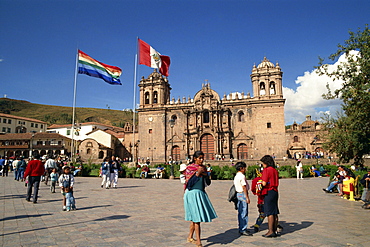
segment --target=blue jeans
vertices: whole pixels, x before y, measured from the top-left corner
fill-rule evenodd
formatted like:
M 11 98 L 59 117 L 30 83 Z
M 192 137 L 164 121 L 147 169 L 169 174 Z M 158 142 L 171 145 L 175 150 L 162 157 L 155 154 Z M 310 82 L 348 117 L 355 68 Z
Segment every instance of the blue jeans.
M 68 192 L 68 194 L 67 192 L 65 196 L 66 198 L 66 206 L 67 208 L 70 207 L 74 208 L 75 206 L 75 200 L 73 196 L 73 192 Z
M 332 189 L 340 182 L 336 181 L 332 181 L 326 190 L 328 191 L 332 191 Z
M 22 168 L 21 168 L 17 170 L 17 175 L 16 180 L 19 181 L 19 179 L 23 179 L 25 170 Z
M 238 228 L 240 233 L 243 232 L 244 232 L 247 230 L 248 222 L 248 205 L 246 201 L 246 197 L 244 193 L 244 192 L 240 193 L 237 193 L 238 205 L 237 203 L 238 211 Z

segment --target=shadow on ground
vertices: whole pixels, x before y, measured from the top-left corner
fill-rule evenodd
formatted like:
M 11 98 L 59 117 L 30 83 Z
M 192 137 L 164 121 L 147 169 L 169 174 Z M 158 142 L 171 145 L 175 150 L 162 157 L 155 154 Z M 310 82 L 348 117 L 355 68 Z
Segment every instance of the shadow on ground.
M 207 238 L 207 242 L 206 246 L 212 246 L 210 245 L 220 244 L 224 245 L 232 243 L 234 240 L 240 237 L 240 235 L 237 228 L 233 229 L 230 229 L 224 232 Z

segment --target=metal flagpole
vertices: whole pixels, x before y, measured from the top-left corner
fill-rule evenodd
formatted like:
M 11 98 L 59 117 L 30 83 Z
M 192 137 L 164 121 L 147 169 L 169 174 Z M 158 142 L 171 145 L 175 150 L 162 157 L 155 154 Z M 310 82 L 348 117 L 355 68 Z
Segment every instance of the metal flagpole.
M 79 50 L 77 49 L 76 61 L 75 70 L 74 86 L 73 101 L 72 126 L 71 130 L 72 132 L 71 138 L 72 136 L 71 147 L 71 159 L 73 163 L 74 150 L 74 133 L 75 117 L 76 99 L 77 84 L 77 80 L 78 60 L 79 55 L 78 52 Z
M 137 158 L 135 154 L 136 154 L 135 134 L 136 118 L 136 95 L 137 77 L 137 63 L 138 49 L 138 38 L 137 36 L 136 43 L 136 52 L 135 57 L 134 76 L 134 85 L 133 106 L 133 132 L 132 151 L 133 163 L 135 167 L 136 165 L 136 158 Z

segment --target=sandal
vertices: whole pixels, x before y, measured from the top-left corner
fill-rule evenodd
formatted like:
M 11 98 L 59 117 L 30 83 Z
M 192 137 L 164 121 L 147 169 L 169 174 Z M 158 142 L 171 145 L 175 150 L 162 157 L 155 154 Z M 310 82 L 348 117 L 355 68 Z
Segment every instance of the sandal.
M 187 242 L 190 243 L 194 243 L 197 241 L 195 239 L 191 238 L 187 238 Z

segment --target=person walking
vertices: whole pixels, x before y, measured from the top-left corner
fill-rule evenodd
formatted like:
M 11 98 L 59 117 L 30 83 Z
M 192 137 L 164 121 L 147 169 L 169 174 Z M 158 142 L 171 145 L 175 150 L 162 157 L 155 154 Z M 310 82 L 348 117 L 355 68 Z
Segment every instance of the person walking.
M 235 189 L 237 193 L 238 205 L 237 203 L 238 213 L 238 222 L 239 234 L 242 235 L 248 236 L 252 236 L 252 234 L 247 230 L 248 224 L 248 204 L 250 204 L 250 199 L 248 194 L 249 186 L 249 185 L 244 174 L 245 174 L 246 168 L 246 164 L 243 162 L 237 162 L 235 166 L 237 173 L 234 178 L 234 183 Z
M 24 157 L 19 157 L 19 160 L 17 166 L 18 173 L 17 180 L 18 182 L 20 178 L 21 180 L 22 183 L 25 179 L 24 178 L 24 173 L 27 167 L 27 163 L 26 162 L 23 158 Z
M 110 181 L 111 187 L 115 188 L 115 189 L 117 188 L 118 178 L 118 171 L 120 166 L 115 156 L 112 156 L 110 162 Z
M 5 177 L 5 176 L 8 177 L 9 167 L 9 157 L 6 157 L 4 162 L 2 176 Z
M 188 165 L 185 171 L 186 180 L 184 186 L 185 190 L 184 197 L 185 221 L 190 221 L 190 228 L 189 233 L 187 238 L 187 242 L 194 243 L 199 247 L 202 247 L 201 240 L 201 231 L 200 222 L 211 222 L 213 218 L 217 218 L 217 215 L 205 191 L 206 185 L 210 185 L 211 181 L 208 176 L 206 168 L 203 164 L 204 157 L 204 153 L 201 151 L 196 151 L 193 156 L 192 164 Z M 196 239 L 193 239 L 194 231 L 196 235 Z
M 105 183 L 106 190 L 107 189 L 109 189 L 110 183 L 110 169 L 109 158 L 108 157 L 104 158 L 102 165 L 101 163 L 102 179 L 101 188 L 103 188 Z
M 303 179 L 303 166 L 301 160 L 299 160 L 301 159 L 297 160 L 296 167 L 296 171 L 297 179 Z
M 26 170 L 24 174 L 24 180 L 28 175 L 28 183 L 26 200 L 30 202 L 32 200 L 30 200 L 32 192 L 32 187 L 34 187 L 33 198 L 33 203 L 37 203 L 39 187 L 41 179 L 41 176 L 44 174 L 45 170 L 44 166 L 40 160 L 40 156 L 38 155 L 34 155 L 32 160 L 28 163 Z
M 261 236 L 268 238 L 277 237 L 278 213 L 279 215 L 278 200 L 279 196 L 278 191 L 279 179 L 278 172 L 275 168 L 275 163 L 272 157 L 268 155 L 264 155 L 260 160 L 263 164 L 262 182 L 263 190 L 262 194 L 264 194 L 264 212 L 268 220 L 268 232 Z

